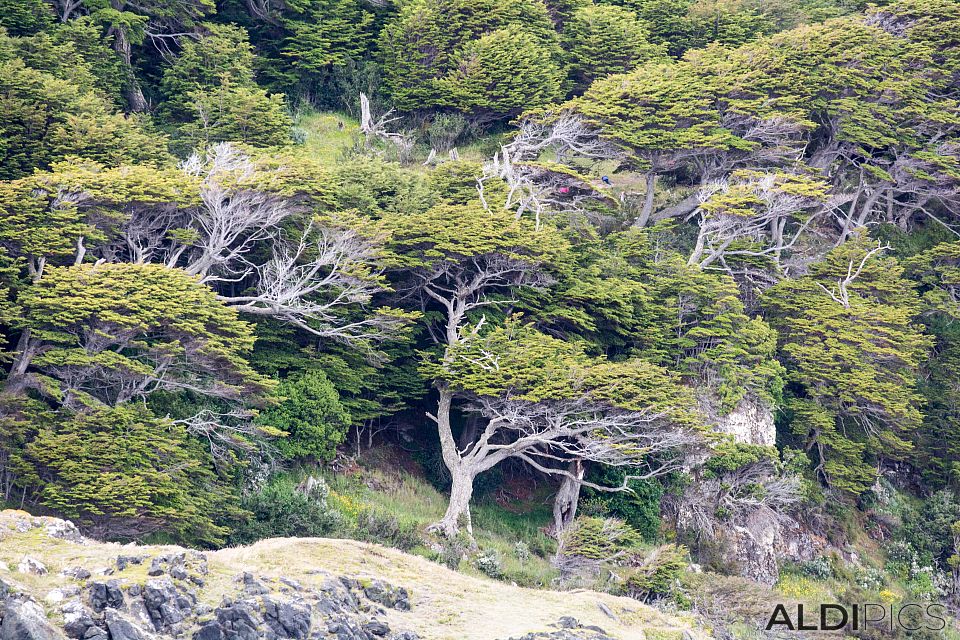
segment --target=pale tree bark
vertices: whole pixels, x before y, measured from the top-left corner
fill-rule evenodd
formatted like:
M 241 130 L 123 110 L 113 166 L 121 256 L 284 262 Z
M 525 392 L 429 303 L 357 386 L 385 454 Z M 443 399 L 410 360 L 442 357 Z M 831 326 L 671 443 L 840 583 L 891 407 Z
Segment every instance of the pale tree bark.
M 571 462 L 568 467 L 569 475 L 564 475 L 554 500 L 553 511 L 554 521 L 552 533 L 557 537 L 575 520 L 578 509 L 580 494 L 586 469 L 583 460 L 578 459 Z

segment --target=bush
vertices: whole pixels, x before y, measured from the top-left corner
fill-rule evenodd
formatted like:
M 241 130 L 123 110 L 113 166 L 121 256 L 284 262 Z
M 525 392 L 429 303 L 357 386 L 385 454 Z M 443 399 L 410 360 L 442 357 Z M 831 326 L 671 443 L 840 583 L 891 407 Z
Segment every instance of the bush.
M 457 570 L 461 562 L 468 554 L 473 545 L 473 543 L 465 533 L 462 532 L 454 538 L 450 539 L 444 538 L 441 542 L 439 551 L 436 560 L 451 569 Z
M 822 556 L 814 559 L 798 563 L 797 567 L 799 574 L 818 580 L 827 580 L 834 577 L 834 573 L 833 568 L 829 559 Z
M 427 140 L 431 148 L 443 151 L 452 148 L 457 141 L 463 134 L 467 127 L 467 123 L 466 119 L 463 115 L 455 113 L 437 113 L 427 129 Z
M 343 523 L 338 513 L 328 507 L 327 498 L 329 490 L 322 479 L 313 478 L 308 489 L 301 490 L 287 477 L 277 477 L 270 480 L 262 490 L 243 499 L 242 506 L 252 514 L 252 518 L 235 527 L 230 537 L 231 544 L 247 544 L 269 537 L 311 537 L 328 536 L 341 528 Z
M 610 561 L 632 553 L 641 542 L 641 538 L 637 531 L 621 520 L 613 518 L 580 517 L 562 535 L 560 543 L 560 554 L 564 556 L 577 556 L 593 560 Z
M 356 527 L 353 537 L 359 540 L 376 543 L 406 551 L 410 550 L 424 543 L 422 534 L 417 524 L 412 522 L 403 522 L 395 516 L 372 508 L 361 508 L 357 516 Z
M 629 574 L 624 581 L 624 593 L 641 600 L 659 599 L 680 594 L 680 579 L 688 564 L 689 553 L 686 547 L 669 544 L 658 548 L 651 554 L 642 560 Z M 674 598 L 679 601 L 686 598 Z
M 514 547 L 514 553 L 521 565 L 521 566 L 531 559 L 531 551 L 527 543 L 523 541 L 517 541 Z
M 287 433 L 287 437 L 277 440 L 277 447 L 286 458 L 309 458 L 317 460 L 330 460 L 336 455 L 336 448 L 346 437 L 351 418 L 341 403 L 338 392 L 321 370 L 312 370 L 294 378 L 289 378 L 281 382 L 276 393 L 282 399 L 278 404 L 265 410 L 259 418 L 259 423 Z
M 474 564 L 476 568 L 488 576 L 495 579 L 501 578 L 503 574 L 502 563 L 499 553 L 494 550 L 482 550 L 474 557 Z

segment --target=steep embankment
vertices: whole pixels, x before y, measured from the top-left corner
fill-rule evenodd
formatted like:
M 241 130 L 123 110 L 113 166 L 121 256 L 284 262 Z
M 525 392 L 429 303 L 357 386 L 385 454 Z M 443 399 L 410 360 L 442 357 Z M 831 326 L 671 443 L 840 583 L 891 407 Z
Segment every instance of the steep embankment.
M 121 545 L 84 540 L 69 522 L 3 510 L 0 523 L 0 639 L 58 638 L 58 635 L 24 635 L 44 632 L 41 611 L 58 631 L 65 628 L 67 636 L 103 640 L 135 640 L 174 637 L 214 640 L 233 638 L 308 638 L 424 640 L 488 640 L 514 638 L 661 640 L 701 637 L 691 620 L 668 616 L 632 600 L 589 591 L 559 592 L 528 589 L 457 573 L 427 560 L 390 549 L 349 540 L 319 539 L 271 539 L 246 547 L 199 553 L 177 547 Z

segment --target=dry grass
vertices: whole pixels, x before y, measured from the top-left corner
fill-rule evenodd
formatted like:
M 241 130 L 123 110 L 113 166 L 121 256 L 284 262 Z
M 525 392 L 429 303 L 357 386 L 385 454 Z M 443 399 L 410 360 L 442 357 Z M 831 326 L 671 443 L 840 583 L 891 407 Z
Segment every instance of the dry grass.
M 224 595 L 236 593 L 235 576 L 249 570 L 269 581 L 283 576 L 300 581 L 304 586 L 319 585 L 327 573 L 361 578 L 379 578 L 410 589 L 412 612 L 391 611 L 387 617 L 392 627 L 413 630 L 426 640 L 489 640 L 519 636 L 531 631 L 544 630 L 562 616 L 572 615 L 585 624 L 599 625 L 621 640 L 678 640 L 695 625 L 691 619 L 664 614 L 633 600 L 584 590 L 565 592 L 528 589 L 452 571 L 425 559 L 375 545 L 345 539 L 268 539 L 249 546 L 207 552 L 210 573 L 200 595 L 201 600 L 215 606 Z M 52 589 L 72 582 L 59 574 L 60 569 L 80 565 L 94 572 L 114 565 L 117 555 L 158 555 L 175 551 L 176 547 L 144 546 L 92 543 L 83 545 L 49 538 L 41 527 L 18 533 L 11 524 L 28 516 L 22 512 L 0 511 L 0 558 L 9 568 L 0 567 L 0 576 L 32 592 L 39 601 Z M 45 577 L 19 574 L 15 567 L 26 554 L 45 562 L 50 572 Z M 145 581 L 149 558 L 143 565 L 134 565 L 110 577 L 132 582 Z M 610 619 L 598 607 L 600 602 L 614 612 L 619 620 Z

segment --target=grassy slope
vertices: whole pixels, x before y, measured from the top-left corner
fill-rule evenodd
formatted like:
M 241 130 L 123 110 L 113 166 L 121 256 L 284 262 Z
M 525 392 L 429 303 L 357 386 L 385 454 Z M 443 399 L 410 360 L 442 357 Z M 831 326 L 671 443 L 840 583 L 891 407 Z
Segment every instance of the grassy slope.
M 357 577 L 376 577 L 411 589 L 412 612 L 389 612 L 390 625 L 415 631 L 425 640 L 492 640 L 544 629 L 563 615 L 572 615 L 585 624 L 597 624 L 622 640 L 679 640 L 686 629 L 693 627 L 691 620 L 665 615 L 633 600 L 589 591 L 562 592 L 528 589 L 452 571 L 430 561 L 391 549 L 347 539 L 269 539 L 250 546 L 207 552 L 210 573 L 200 595 L 202 601 L 216 606 L 224 594 L 235 594 L 234 577 L 246 570 L 267 578 L 292 577 L 307 586 L 319 584 L 324 579 L 316 570 Z M 59 575 L 60 569 L 80 565 L 94 571 L 112 566 L 117 555 L 168 554 L 175 547 L 122 545 L 109 543 L 78 544 L 50 538 L 41 527 L 18 532 L 13 524 L 18 520 L 35 520 L 21 511 L 0 511 L 0 562 L 0 577 L 28 589 L 40 602 L 52 588 L 72 583 L 70 579 Z M 25 554 L 44 561 L 50 573 L 42 577 L 17 573 L 16 566 Z M 110 576 L 134 582 L 144 582 L 149 561 Z M 620 618 L 612 621 L 597 606 L 602 602 Z

